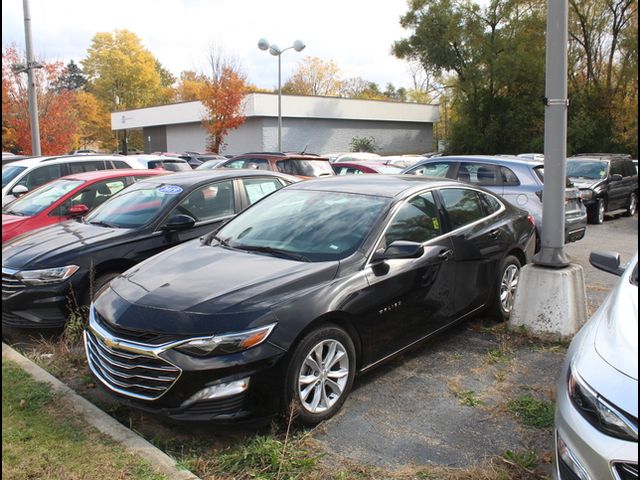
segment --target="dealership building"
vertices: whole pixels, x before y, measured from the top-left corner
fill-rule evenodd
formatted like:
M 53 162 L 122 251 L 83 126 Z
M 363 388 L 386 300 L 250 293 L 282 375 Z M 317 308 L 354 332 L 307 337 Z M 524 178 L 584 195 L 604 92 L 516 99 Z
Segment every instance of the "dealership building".
M 433 124 L 439 120 L 439 110 L 437 105 L 325 97 L 282 95 L 282 143 L 284 151 L 319 153 L 349 151 L 352 139 L 356 137 L 373 137 L 379 154 L 396 154 L 423 153 L 433 150 Z M 121 138 L 131 129 L 142 129 L 145 145 L 145 152 L 163 152 L 206 151 L 207 135 L 201 121 L 207 116 L 206 108 L 198 101 L 194 101 L 147 108 L 115 112 L 111 113 L 111 125 Z M 235 154 L 251 151 L 276 151 L 278 143 L 278 95 L 269 93 L 251 93 L 246 96 L 244 106 L 245 123 L 235 130 L 231 130 L 224 140 L 225 145 L 220 153 Z

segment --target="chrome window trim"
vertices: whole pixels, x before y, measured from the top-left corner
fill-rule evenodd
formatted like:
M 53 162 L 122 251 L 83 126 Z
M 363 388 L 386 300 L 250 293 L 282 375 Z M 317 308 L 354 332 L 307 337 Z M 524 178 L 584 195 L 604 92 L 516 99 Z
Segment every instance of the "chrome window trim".
M 466 185 L 459 186 L 431 187 L 413 194 L 397 204 L 394 208 L 383 230 L 374 243 L 365 263 L 364 268 L 372 267 L 371 260 L 376 251 L 376 248 L 386 233 L 391 223 L 394 219 L 400 209 L 410 200 L 416 196 L 421 195 L 425 193 L 449 189 L 459 189 L 470 190 L 479 193 L 490 195 L 501 205 L 500 209 L 493 213 L 480 219 L 446 233 L 440 235 L 422 243 L 422 246 L 428 246 L 436 241 L 452 236 L 460 231 L 476 225 L 500 214 L 506 210 L 504 203 L 495 194 Z

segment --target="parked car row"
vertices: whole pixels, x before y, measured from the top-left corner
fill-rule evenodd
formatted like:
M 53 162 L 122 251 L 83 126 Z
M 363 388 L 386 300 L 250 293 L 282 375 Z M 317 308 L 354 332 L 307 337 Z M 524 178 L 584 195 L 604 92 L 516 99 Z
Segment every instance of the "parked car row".
M 44 228 L 3 241 L 2 275 L 2 326 L 25 328 L 61 328 L 67 321 L 69 310 L 90 305 L 88 326 L 84 335 L 88 364 L 96 382 L 124 404 L 180 420 L 227 421 L 261 416 L 294 404 L 298 422 L 313 425 L 335 414 L 347 398 L 356 375 L 363 373 L 466 319 L 485 311 L 504 321 L 510 314 L 521 267 L 530 261 L 536 249 L 544 173 L 543 163 L 503 157 L 434 157 L 420 161 L 400 175 L 345 175 L 354 165 L 382 172 L 392 167 L 379 162 L 330 163 L 328 159 L 312 155 L 254 152 L 227 159 L 215 168 L 172 173 L 166 168 L 156 171 L 153 162 L 173 163 L 170 156 L 135 156 L 128 169 L 75 174 L 47 184 L 25 195 L 3 209 L 3 225 L 28 220 Z M 566 196 L 567 242 L 583 237 L 587 215 L 578 189 L 568 183 Z M 124 158 L 89 156 L 33 161 L 34 169 L 60 162 L 60 169 L 78 168 L 83 160 L 91 171 Z M 15 183 L 6 192 L 15 196 Z

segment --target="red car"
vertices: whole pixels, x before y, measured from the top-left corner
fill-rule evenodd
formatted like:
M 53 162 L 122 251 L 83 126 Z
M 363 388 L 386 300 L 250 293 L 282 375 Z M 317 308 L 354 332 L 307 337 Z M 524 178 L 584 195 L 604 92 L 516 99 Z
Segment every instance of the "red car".
M 374 161 L 370 162 L 363 162 L 360 161 L 356 162 L 336 162 L 331 165 L 336 175 L 362 174 L 365 173 L 392 174 L 399 174 L 403 171 L 401 168 Z
M 123 188 L 144 177 L 160 175 L 170 173 L 163 170 L 141 170 L 124 169 L 120 170 L 106 170 L 87 172 L 66 176 L 50 182 L 24 195 L 5 207 L 2 212 L 2 244 L 16 236 L 33 230 L 83 215 L 98 206 L 108 198 Z

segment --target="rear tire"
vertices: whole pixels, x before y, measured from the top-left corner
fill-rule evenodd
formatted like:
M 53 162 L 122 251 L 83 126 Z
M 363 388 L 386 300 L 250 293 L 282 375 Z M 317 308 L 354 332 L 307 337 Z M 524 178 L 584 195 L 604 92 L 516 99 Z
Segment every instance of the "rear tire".
M 295 423 L 311 426 L 331 417 L 342 407 L 352 387 L 355 375 L 355 348 L 352 340 L 346 331 L 334 324 L 327 324 L 312 331 L 305 335 L 295 348 L 288 366 L 285 381 L 285 397 L 284 410 L 286 414 L 289 408 L 293 408 Z
M 508 255 L 502 262 L 497 280 L 497 284 L 494 294 L 494 302 L 491 308 L 491 317 L 498 321 L 505 321 L 509 319 L 512 309 L 521 269 L 521 263 L 519 259 L 512 255 Z

